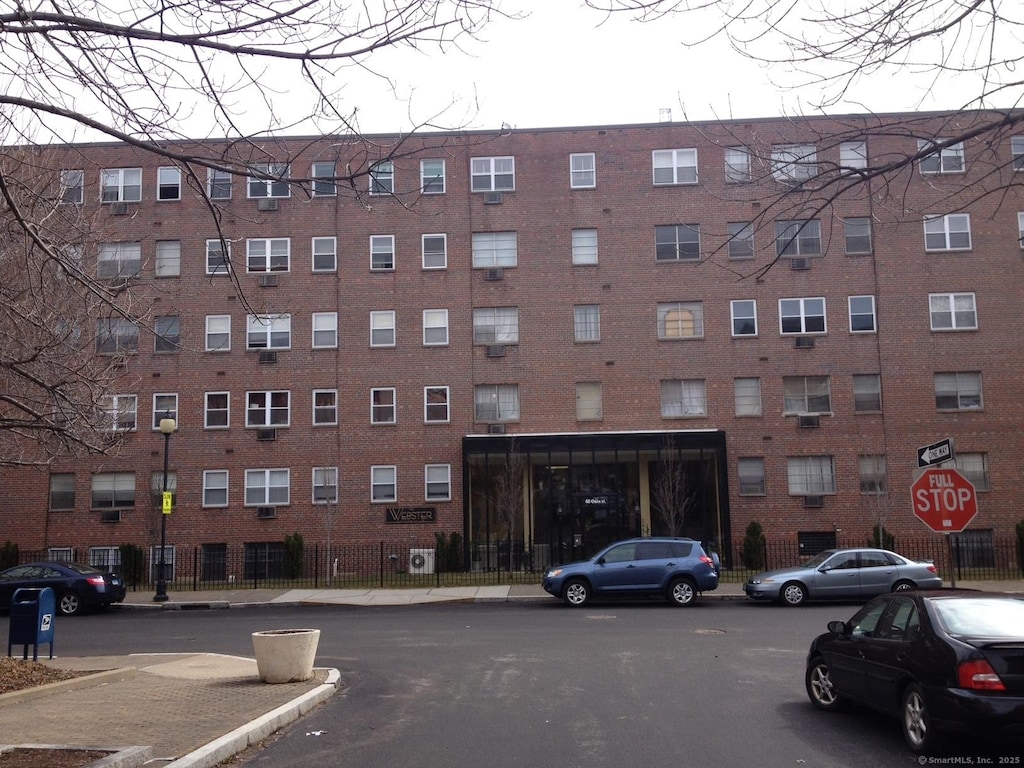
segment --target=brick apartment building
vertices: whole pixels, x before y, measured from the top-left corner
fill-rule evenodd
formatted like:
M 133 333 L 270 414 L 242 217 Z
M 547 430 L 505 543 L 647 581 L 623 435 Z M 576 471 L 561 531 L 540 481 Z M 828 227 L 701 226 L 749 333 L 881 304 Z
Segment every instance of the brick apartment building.
M 963 536 L 977 546 L 1010 533 L 1020 518 L 1024 411 L 1021 376 L 1024 196 L 1012 179 L 1024 165 L 1024 137 L 962 142 L 923 153 L 981 117 L 967 112 L 954 118 L 919 114 L 377 136 L 363 140 L 329 136 L 198 147 L 255 169 L 256 177 L 185 168 L 122 144 L 93 144 L 53 149 L 47 156 L 61 200 L 90 214 L 97 233 L 83 261 L 102 278 L 127 279 L 153 302 L 148 323 L 96 317 L 95 353 L 127 356 L 119 394 L 109 403 L 111 427 L 131 433 L 115 453 L 42 469 L 7 470 L 0 475 L 0 541 L 98 564 L 116 560 L 119 544 L 158 549 L 164 448 L 161 417 L 178 422 L 167 446 L 175 513 L 167 519 L 168 563 L 180 552 L 199 551 L 210 574 L 229 551 L 275 549 L 294 531 L 309 543 L 382 542 L 403 560 L 440 532 L 461 534 L 467 551 L 489 563 L 507 540 L 536 567 L 589 552 L 612 539 L 667 530 L 657 511 L 659 483 L 677 460 L 686 472 L 688 506 L 682 530 L 733 556 L 750 520 L 760 522 L 768 538 L 819 548 L 842 532 L 865 540 L 878 521 L 897 534 L 930 535 L 912 513 L 909 488 L 917 473 L 917 447 L 952 437 L 958 468 L 975 482 L 980 513 Z M 921 153 L 925 156 L 893 174 L 862 179 L 863 169 Z M 510 482 L 509 457 L 526 471 L 521 488 Z M 334 180 L 361 172 L 354 185 Z

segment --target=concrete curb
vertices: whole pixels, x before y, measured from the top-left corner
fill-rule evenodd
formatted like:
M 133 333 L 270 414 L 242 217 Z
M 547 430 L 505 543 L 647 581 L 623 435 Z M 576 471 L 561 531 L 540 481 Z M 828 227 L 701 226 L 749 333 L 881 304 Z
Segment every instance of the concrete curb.
M 0 694 L 0 707 L 18 704 L 48 696 L 61 691 L 76 690 L 128 679 L 135 677 L 137 670 L 131 667 L 101 671 L 18 691 Z
M 63 745 L 41 744 L 15 744 L 11 745 L 1 744 L 0 749 L 0 754 L 17 749 L 39 749 L 56 751 L 65 750 L 78 752 L 85 751 L 104 751 L 112 754 L 88 764 L 84 768 L 136 768 L 143 765 L 152 759 L 152 751 L 150 747 L 133 746 L 129 747 L 94 746 L 83 746 L 70 747 Z

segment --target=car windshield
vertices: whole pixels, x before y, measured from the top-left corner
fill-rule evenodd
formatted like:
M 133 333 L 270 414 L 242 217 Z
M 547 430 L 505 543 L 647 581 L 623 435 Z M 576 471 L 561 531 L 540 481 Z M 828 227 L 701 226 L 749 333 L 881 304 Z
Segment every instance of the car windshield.
M 817 568 L 836 552 L 836 550 L 827 550 L 820 553 L 804 563 L 804 567 L 811 568 Z
M 976 598 L 939 599 L 931 601 L 941 623 L 948 633 L 955 635 L 982 636 L 989 638 L 1024 638 L 1024 599 L 980 597 Z

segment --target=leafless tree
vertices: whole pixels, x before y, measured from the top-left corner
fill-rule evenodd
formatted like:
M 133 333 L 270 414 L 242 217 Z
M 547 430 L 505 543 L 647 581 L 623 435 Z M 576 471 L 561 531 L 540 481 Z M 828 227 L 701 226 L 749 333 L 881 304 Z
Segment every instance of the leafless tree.
M 657 474 L 652 484 L 651 490 L 652 500 L 668 536 L 678 536 L 682 534 L 684 521 L 696 498 L 696 488 L 692 487 L 687 478 L 686 464 L 672 436 L 668 435 L 664 439 L 659 455 Z
M 497 458 L 498 465 L 494 469 L 492 477 L 492 496 L 498 518 L 504 526 L 508 549 L 508 559 L 507 563 L 509 571 L 513 570 L 513 549 L 519 522 L 523 515 L 524 495 L 524 485 L 526 481 L 526 470 L 527 466 L 525 456 L 518 450 L 514 439 L 509 442 L 507 453 L 501 458 Z

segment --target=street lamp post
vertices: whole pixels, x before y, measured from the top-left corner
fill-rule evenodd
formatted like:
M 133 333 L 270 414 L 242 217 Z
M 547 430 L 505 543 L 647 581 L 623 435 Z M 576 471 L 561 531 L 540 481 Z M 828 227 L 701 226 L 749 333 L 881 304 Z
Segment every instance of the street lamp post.
M 166 537 L 166 523 L 171 507 L 168 496 L 169 443 L 171 435 L 176 430 L 176 421 L 168 414 L 159 421 L 159 428 L 164 437 L 164 454 L 161 503 L 161 530 L 160 549 L 156 587 L 156 592 L 153 598 L 154 602 L 163 602 L 168 600 L 165 565 Z

